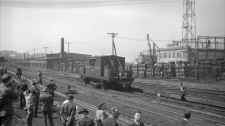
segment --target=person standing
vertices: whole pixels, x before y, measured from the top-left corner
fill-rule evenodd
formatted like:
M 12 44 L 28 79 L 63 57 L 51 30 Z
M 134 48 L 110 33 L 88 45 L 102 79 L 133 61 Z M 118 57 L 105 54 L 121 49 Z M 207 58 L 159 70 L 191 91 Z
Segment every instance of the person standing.
M 2 82 L 0 84 L 0 126 L 12 126 L 12 123 L 14 112 L 13 102 L 17 99 L 17 94 L 14 90 L 11 83 L 11 76 L 7 75 L 9 74 L 4 74 L 1 78 Z
M 103 123 L 102 122 L 103 126 L 119 126 L 118 121 L 119 116 L 120 114 L 118 110 L 118 109 L 113 107 L 111 110 L 111 117 L 108 118 L 102 121 L 104 122 Z
M 37 74 L 38 74 L 38 82 L 42 85 L 43 85 L 42 74 L 41 70 L 40 72 L 39 70 Z
M 100 103 L 102 104 L 98 105 L 97 109 L 98 108 L 96 111 L 96 115 L 95 124 L 97 126 L 103 126 L 102 121 L 103 123 L 103 120 L 107 118 L 107 114 L 105 112 L 105 103 Z
M 141 112 L 136 112 L 134 115 L 134 119 L 132 124 L 128 125 L 131 126 L 145 126 L 141 119 Z
M 44 120 L 45 126 L 48 126 L 48 121 L 49 119 L 49 124 L 50 126 L 54 126 L 52 115 L 53 113 L 53 97 L 51 93 L 49 92 L 47 88 L 46 87 L 43 91 L 43 93 L 44 94 L 40 95 L 40 100 L 42 103 L 42 111 L 44 116 Z
M 24 109 L 25 105 L 26 107 L 26 102 L 25 98 L 24 93 L 28 88 L 27 84 L 26 84 L 23 82 L 22 81 L 20 87 L 19 85 L 19 90 L 20 104 L 20 108 L 23 109 Z
M 33 111 L 34 117 L 37 117 L 38 113 L 38 109 L 40 96 L 40 90 L 37 84 L 38 82 L 35 80 L 33 80 L 31 90 L 34 94 L 33 96 L 34 98 L 33 97 L 34 102 Z
M 181 99 L 182 101 L 186 101 L 186 90 L 184 86 L 183 87 L 183 82 L 181 82 L 180 85 Z
M 17 70 L 16 75 L 19 80 L 21 80 L 22 74 L 22 69 L 21 68 L 17 68 Z
M 75 117 L 77 109 L 77 107 L 74 101 L 74 96 L 72 94 L 68 94 L 67 99 L 68 100 L 65 100 L 62 104 L 60 112 L 60 116 L 61 122 L 63 125 L 64 126 L 74 126 L 75 124 Z
M 87 115 L 89 115 L 89 111 L 86 109 L 84 108 L 80 110 L 78 114 L 80 115 L 80 120 L 78 122 L 78 126 L 95 126 L 95 124 L 93 120 L 94 119 L 92 119 Z
M 52 81 L 51 79 L 49 84 L 47 84 L 47 89 L 48 87 L 49 92 L 53 97 L 54 99 L 54 93 L 57 88 L 57 87 L 53 80 Z
M 33 114 L 33 110 L 34 102 L 33 98 L 34 92 L 33 92 L 30 90 L 26 90 L 24 93 L 26 104 L 25 109 L 27 113 L 26 118 L 26 122 L 27 126 L 32 126 Z

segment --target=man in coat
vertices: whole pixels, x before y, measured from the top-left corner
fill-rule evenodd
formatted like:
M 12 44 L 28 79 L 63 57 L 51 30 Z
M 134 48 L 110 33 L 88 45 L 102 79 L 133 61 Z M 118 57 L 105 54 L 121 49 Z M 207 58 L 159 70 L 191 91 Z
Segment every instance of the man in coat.
M 0 126 L 10 126 L 12 125 L 12 121 L 14 113 L 14 110 L 13 103 L 17 98 L 17 94 L 14 90 L 11 83 L 12 83 L 11 80 L 11 76 L 7 75 L 9 74 L 4 74 L 1 78 L 2 82 L 0 84 Z
M 119 126 L 118 121 L 119 116 L 120 114 L 117 108 L 113 107 L 111 110 L 111 115 L 112 113 L 111 117 L 107 118 L 108 119 L 103 120 L 103 126 Z
M 34 102 L 33 111 L 34 117 L 37 117 L 38 111 L 39 102 L 40 96 L 40 90 L 37 84 L 39 83 L 35 80 L 33 80 L 31 90 L 34 94 L 33 96 L 34 98 L 33 97 Z
M 44 117 L 45 126 L 48 126 L 47 120 L 49 120 L 49 122 L 50 126 L 54 126 L 52 115 L 53 113 L 53 97 L 51 93 L 49 92 L 47 88 L 46 87 L 43 91 L 43 94 L 40 95 L 40 100 L 42 103 L 42 110 Z
M 134 119 L 132 123 L 133 124 L 128 125 L 131 126 L 145 126 L 141 119 L 141 112 L 136 112 L 134 115 Z
M 75 122 L 75 117 L 77 109 L 77 107 L 74 101 L 74 96 L 72 94 L 68 94 L 67 99 L 68 100 L 65 100 L 62 104 L 60 112 L 60 118 L 63 125 L 64 126 L 74 126 Z

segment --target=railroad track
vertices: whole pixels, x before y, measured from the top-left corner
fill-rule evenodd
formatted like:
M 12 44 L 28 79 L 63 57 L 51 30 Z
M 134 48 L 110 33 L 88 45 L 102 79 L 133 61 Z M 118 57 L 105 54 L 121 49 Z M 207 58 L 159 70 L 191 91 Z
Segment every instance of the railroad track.
M 225 96 L 225 91 L 210 89 L 206 89 L 196 88 L 188 87 L 187 89 L 190 91 L 195 93 L 196 94 L 200 94 L 198 93 L 212 95 L 218 95 L 216 96 L 220 95 Z M 159 81 L 157 81 L 157 83 L 154 81 L 150 82 L 152 81 L 145 82 L 147 81 L 140 81 L 140 80 L 135 82 L 140 83 L 145 87 L 148 86 L 152 86 L 156 85 L 160 87 L 161 88 L 165 88 L 169 90 L 176 90 L 176 92 L 179 88 L 178 86 L 172 85 L 161 85 L 163 84 Z
M 95 112 L 97 109 L 97 107 L 93 105 L 86 102 L 82 101 L 78 99 L 75 99 L 77 105 L 88 109 L 89 110 Z M 130 120 L 123 116 L 121 117 L 120 115 L 119 119 L 119 123 L 123 126 L 127 126 L 126 125 L 130 124 L 131 120 Z M 57 91 L 55 93 L 56 95 L 61 97 L 65 99 L 66 99 L 67 96 L 65 96 L 67 95 L 61 92 Z M 24 76 L 22 77 L 27 80 L 29 83 L 27 83 L 31 85 L 32 81 L 32 80 Z M 11 75 L 14 75 L 15 77 L 15 72 L 11 71 L 9 71 Z M 20 120 L 22 119 L 18 118 L 16 118 Z M 44 88 L 43 85 L 42 88 Z
M 189 102 L 193 104 L 198 104 L 206 106 L 214 107 L 218 108 L 223 109 L 225 108 L 225 103 L 224 98 L 225 100 L 225 96 L 224 92 L 221 92 L 217 93 L 211 90 L 209 94 L 207 89 L 206 91 L 200 89 L 200 91 L 196 91 L 199 89 L 194 89 L 194 91 L 191 87 L 190 90 L 188 87 L 187 92 L 188 90 L 187 97 Z M 178 99 L 180 98 L 180 92 L 178 88 L 179 87 L 173 86 L 163 86 L 159 84 L 147 83 L 149 84 L 138 82 L 137 82 L 133 84 L 133 85 L 138 88 L 143 89 L 146 94 L 153 94 L 160 93 L 165 97 L 167 98 Z M 212 93 L 213 92 L 215 93 Z
M 144 107 L 142 104 L 143 108 L 142 111 L 146 111 L 146 113 L 158 115 L 164 117 L 166 116 L 164 115 L 159 112 L 152 111 L 146 108 L 150 108 L 149 107 L 154 109 L 154 107 L 149 105 L 145 105 L 147 104 L 146 102 Z M 178 119 L 183 115 L 180 114 L 175 112 L 164 110 L 163 110 L 164 112 L 167 111 L 166 114 L 167 112 L 166 118 L 170 118 L 169 119 L 173 118 L 177 120 Z M 51 72 L 51 76 L 54 75 L 54 78 L 63 79 L 68 79 L 69 81 L 73 81 L 76 79 L 67 76 L 61 77 L 62 75 L 61 73 L 53 72 L 52 74 Z M 123 100 L 127 98 L 120 95 L 117 95 L 113 94 L 114 96 L 119 97 L 124 97 L 122 98 L 122 100 Z M 140 109 L 140 107 L 133 107 L 136 106 L 141 106 L 138 104 L 131 106 L 136 109 Z M 130 102 L 126 101 L 129 103 L 125 104 L 126 106 L 130 106 L 131 103 L 134 104 L 133 102 Z M 99 95 L 107 95 L 105 94 L 107 93 L 100 91 L 97 92 L 102 92 Z M 118 102 L 119 101 L 115 102 L 117 101 L 111 101 L 118 104 L 121 104 L 120 101 Z M 196 119 L 195 119 L 196 124 L 199 124 L 196 122 L 201 121 Z M 216 121 L 214 122 L 218 123 L 220 122 L 215 122 L 217 121 L 211 119 L 211 121 Z M 135 95 L 130 95 L 130 97 L 134 96 Z M 50 73 L 46 72 L 48 73 L 44 73 L 46 74 L 50 74 Z M 173 114 L 168 114 L 168 113 L 172 113 Z M 31 74 L 33 73 L 28 73 Z M 70 75 L 69 73 L 68 75 Z M 110 95 L 109 97 L 111 97 Z M 122 104 L 124 105 L 124 103 Z M 207 120 L 209 120 L 208 118 Z M 224 124 L 223 122 L 222 124 Z

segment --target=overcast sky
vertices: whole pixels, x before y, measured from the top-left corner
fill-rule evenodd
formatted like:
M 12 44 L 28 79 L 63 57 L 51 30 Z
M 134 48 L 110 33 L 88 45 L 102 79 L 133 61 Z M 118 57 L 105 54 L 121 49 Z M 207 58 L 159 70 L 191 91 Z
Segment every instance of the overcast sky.
M 164 47 L 169 41 L 167 40 L 177 40 L 181 39 L 182 13 L 182 0 L 116 0 L 106 0 L 102 3 L 97 0 L 82 1 L 80 0 L 52 0 L 48 2 L 41 0 L 0 0 L 0 50 L 14 50 L 22 52 L 29 52 L 31 53 L 34 48 L 40 52 L 44 52 L 43 47 L 49 47 L 48 51 L 59 52 L 60 41 L 60 37 L 64 37 L 66 41 L 71 42 L 70 47 L 70 52 L 85 53 L 95 55 L 111 54 L 111 38 L 105 33 L 110 32 L 118 32 L 118 38 L 116 38 L 116 44 L 119 55 L 127 57 L 127 61 L 134 61 L 140 51 L 147 49 L 146 33 L 150 33 L 150 37 L 154 40 L 162 40 L 157 42 L 160 47 Z M 197 6 L 196 10 L 197 14 L 197 30 L 200 35 L 225 35 L 225 0 L 197 0 Z

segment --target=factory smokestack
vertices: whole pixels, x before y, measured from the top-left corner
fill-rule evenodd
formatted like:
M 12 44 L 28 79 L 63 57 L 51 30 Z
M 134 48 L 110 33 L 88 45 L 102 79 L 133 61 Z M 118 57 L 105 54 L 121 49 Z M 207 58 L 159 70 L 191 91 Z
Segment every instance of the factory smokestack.
M 61 56 L 64 57 L 64 38 L 62 36 L 61 41 Z

